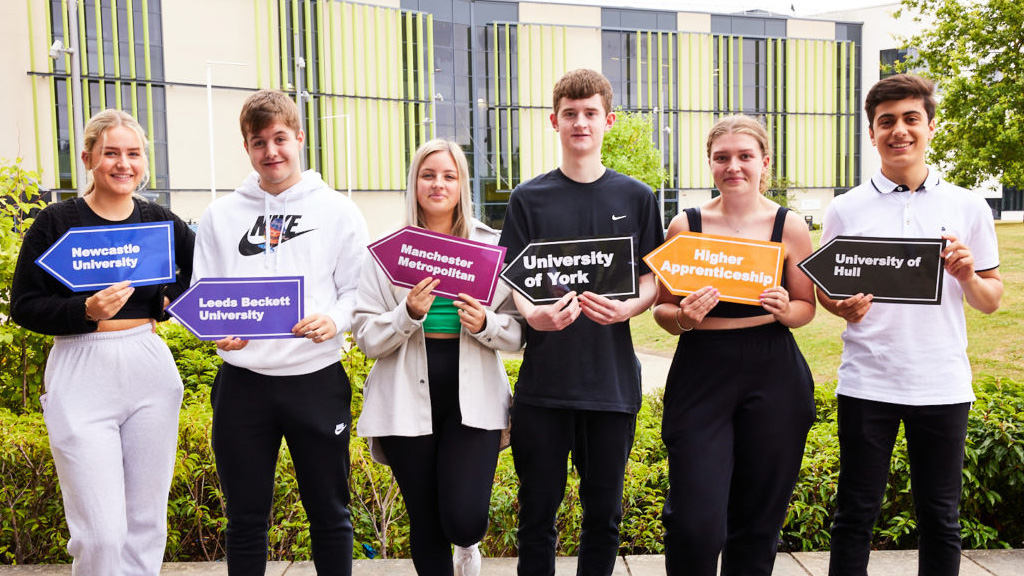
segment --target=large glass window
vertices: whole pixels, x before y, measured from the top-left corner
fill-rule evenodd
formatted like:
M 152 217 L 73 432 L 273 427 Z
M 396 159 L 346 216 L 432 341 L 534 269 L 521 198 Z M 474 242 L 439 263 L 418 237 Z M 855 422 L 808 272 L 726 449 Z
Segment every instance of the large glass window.
M 503 220 L 509 192 L 518 181 L 517 177 L 518 115 L 514 100 L 516 91 L 517 61 L 514 55 L 518 49 L 514 24 L 518 19 L 518 6 L 512 2 L 457 0 L 402 0 L 402 8 L 430 12 L 434 20 L 433 33 L 436 137 L 454 139 L 463 147 L 469 161 L 474 204 L 478 217 L 492 225 Z M 514 173 L 516 181 L 509 180 Z
M 163 204 L 168 202 L 167 189 L 169 185 L 166 110 L 166 89 L 163 84 L 164 76 L 162 39 L 161 0 L 127 3 L 110 0 L 80 3 L 82 36 L 78 43 L 84 55 L 81 72 L 82 78 L 83 107 L 85 120 L 103 109 L 116 108 L 129 112 L 140 122 L 150 142 L 148 153 L 150 178 L 146 195 Z M 72 111 L 69 58 L 61 57 L 54 60 L 53 95 L 56 108 L 54 112 L 57 128 L 57 179 L 60 196 L 74 195 L 75 180 L 86 176 L 74 174 L 76 164 L 72 159 Z M 62 0 L 50 0 L 49 12 L 54 38 L 69 46 L 66 10 Z

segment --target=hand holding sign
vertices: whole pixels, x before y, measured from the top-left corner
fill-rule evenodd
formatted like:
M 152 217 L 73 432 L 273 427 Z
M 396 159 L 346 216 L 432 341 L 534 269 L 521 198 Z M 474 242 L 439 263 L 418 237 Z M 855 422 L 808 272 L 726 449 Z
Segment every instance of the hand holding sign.
M 190 331 L 202 340 L 216 340 L 220 350 L 237 350 L 245 346 L 247 339 L 292 338 L 297 334 L 313 338 L 318 335 L 327 336 L 328 332 L 306 333 L 322 330 L 323 326 L 313 322 L 303 316 L 303 277 L 288 277 L 234 278 L 204 278 L 196 282 L 167 308 L 167 312 L 174 316 Z M 292 333 L 301 323 L 301 334 Z
M 632 236 L 619 237 L 598 237 L 532 242 L 506 266 L 501 275 L 512 287 L 536 305 L 560 301 L 568 292 L 579 293 L 587 291 L 609 298 L 632 298 L 638 295 L 637 269 Z
M 130 280 L 134 286 L 140 286 L 173 282 L 175 277 L 173 229 L 170 221 L 149 223 L 71 228 L 36 260 L 37 264 L 73 291 L 84 291 L 100 289 L 125 280 Z
M 489 306 L 496 290 L 498 276 L 505 253 L 505 248 L 443 234 L 412 226 L 408 226 L 367 246 L 372 256 L 394 285 L 412 288 L 429 276 L 437 280 L 432 289 L 435 294 L 457 300 L 459 292 L 469 294 Z
M 680 233 L 670 239 L 643 258 L 659 279 L 673 294 L 684 296 L 695 292 L 710 284 L 719 290 L 721 300 L 745 304 L 760 305 L 762 295 L 767 288 L 779 286 L 785 255 L 785 248 L 782 243 L 762 241 L 699 233 Z
M 797 265 L 832 300 L 847 298 L 860 294 L 872 294 L 874 301 L 917 304 L 941 304 L 943 273 L 941 257 L 945 239 L 888 238 L 837 236 Z
M 87 318 L 93 319 L 98 321 L 110 319 L 119 312 L 134 291 L 134 287 L 130 286 L 130 281 L 126 280 L 114 284 L 86 298 L 85 305 Z

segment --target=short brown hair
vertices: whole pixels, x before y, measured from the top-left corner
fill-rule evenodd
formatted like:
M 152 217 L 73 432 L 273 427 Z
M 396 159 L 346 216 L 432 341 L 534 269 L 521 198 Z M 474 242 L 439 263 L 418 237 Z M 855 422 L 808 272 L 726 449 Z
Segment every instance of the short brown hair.
M 600 94 L 606 114 L 612 112 L 612 86 L 605 76 L 596 71 L 588 69 L 576 69 L 565 74 L 555 85 L 553 91 L 553 110 L 557 115 L 561 99 L 566 98 L 573 100 L 588 98 L 596 94 Z
M 936 102 L 934 96 L 935 84 L 930 80 L 916 75 L 906 74 L 899 74 L 885 78 L 874 84 L 867 94 L 865 102 L 865 109 L 869 122 L 869 126 L 873 126 L 874 117 L 878 105 L 885 102 L 903 100 L 909 98 L 921 99 L 929 121 L 935 118 Z
M 283 92 L 272 90 L 260 90 L 250 96 L 243 104 L 239 119 L 243 139 L 248 140 L 249 135 L 258 133 L 275 122 L 281 122 L 298 134 L 301 130 L 297 105 Z

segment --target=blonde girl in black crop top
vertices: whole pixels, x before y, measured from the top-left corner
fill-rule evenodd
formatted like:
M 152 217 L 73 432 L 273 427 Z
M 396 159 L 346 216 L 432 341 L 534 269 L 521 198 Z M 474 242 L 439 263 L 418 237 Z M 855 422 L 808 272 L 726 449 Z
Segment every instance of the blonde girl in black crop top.
M 761 306 L 720 302 L 718 290 L 711 284 L 683 298 L 672 294 L 661 285 L 654 309 L 654 316 L 659 325 L 673 335 L 692 330 L 721 330 L 753 327 L 777 321 L 790 328 L 802 326 L 813 320 L 815 309 L 813 284 L 796 265 L 813 251 L 810 236 L 802 219 L 763 196 L 770 176 L 770 151 L 766 132 L 754 119 L 743 116 L 732 116 L 719 121 L 708 136 L 707 149 L 709 164 L 719 195 L 697 208 L 675 216 L 669 227 L 667 237 L 683 232 L 699 232 L 750 239 L 781 241 L 785 246 L 786 259 L 781 286 L 766 289 L 760 296 Z

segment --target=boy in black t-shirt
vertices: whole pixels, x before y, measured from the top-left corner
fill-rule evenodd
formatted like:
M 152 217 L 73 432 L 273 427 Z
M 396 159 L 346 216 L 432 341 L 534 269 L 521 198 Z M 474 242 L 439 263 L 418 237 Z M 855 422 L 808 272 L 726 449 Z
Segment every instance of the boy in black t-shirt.
M 578 575 L 611 575 L 618 547 L 624 474 L 641 399 L 640 370 L 631 342 L 628 320 L 651 306 L 656 292 L 655 278 L 640 258 L 658 246 L 664 238 L 655 198 L 648 186 L 606 168 L 601 162 L 601 141 L 614 122 L 611 85 L 599 72 L 575 69 L 557 82 L 553 94 L 554 112 L 549 119 L 561 140 L 562 160 L 559 168 L 519 185 L 512 194 L 500 242 L 510 262 L 532 241 L 556 238 L 632 235 L 637 252 L 634 256 L 639 275 L 639 297 L 618 301 L 589 292 L 570 292 L 551 305 L 535 305 L 518 293 L 514 294 L 517 307 L 528 323 L 526 348 L 513 403 L 511 437 L 513 456 L 519 480 L 519 575 L 553 576 L 556 544 L 555 517 L 564 495 L 569 453 L 580 477 L 580 495 L 583 508 Z

